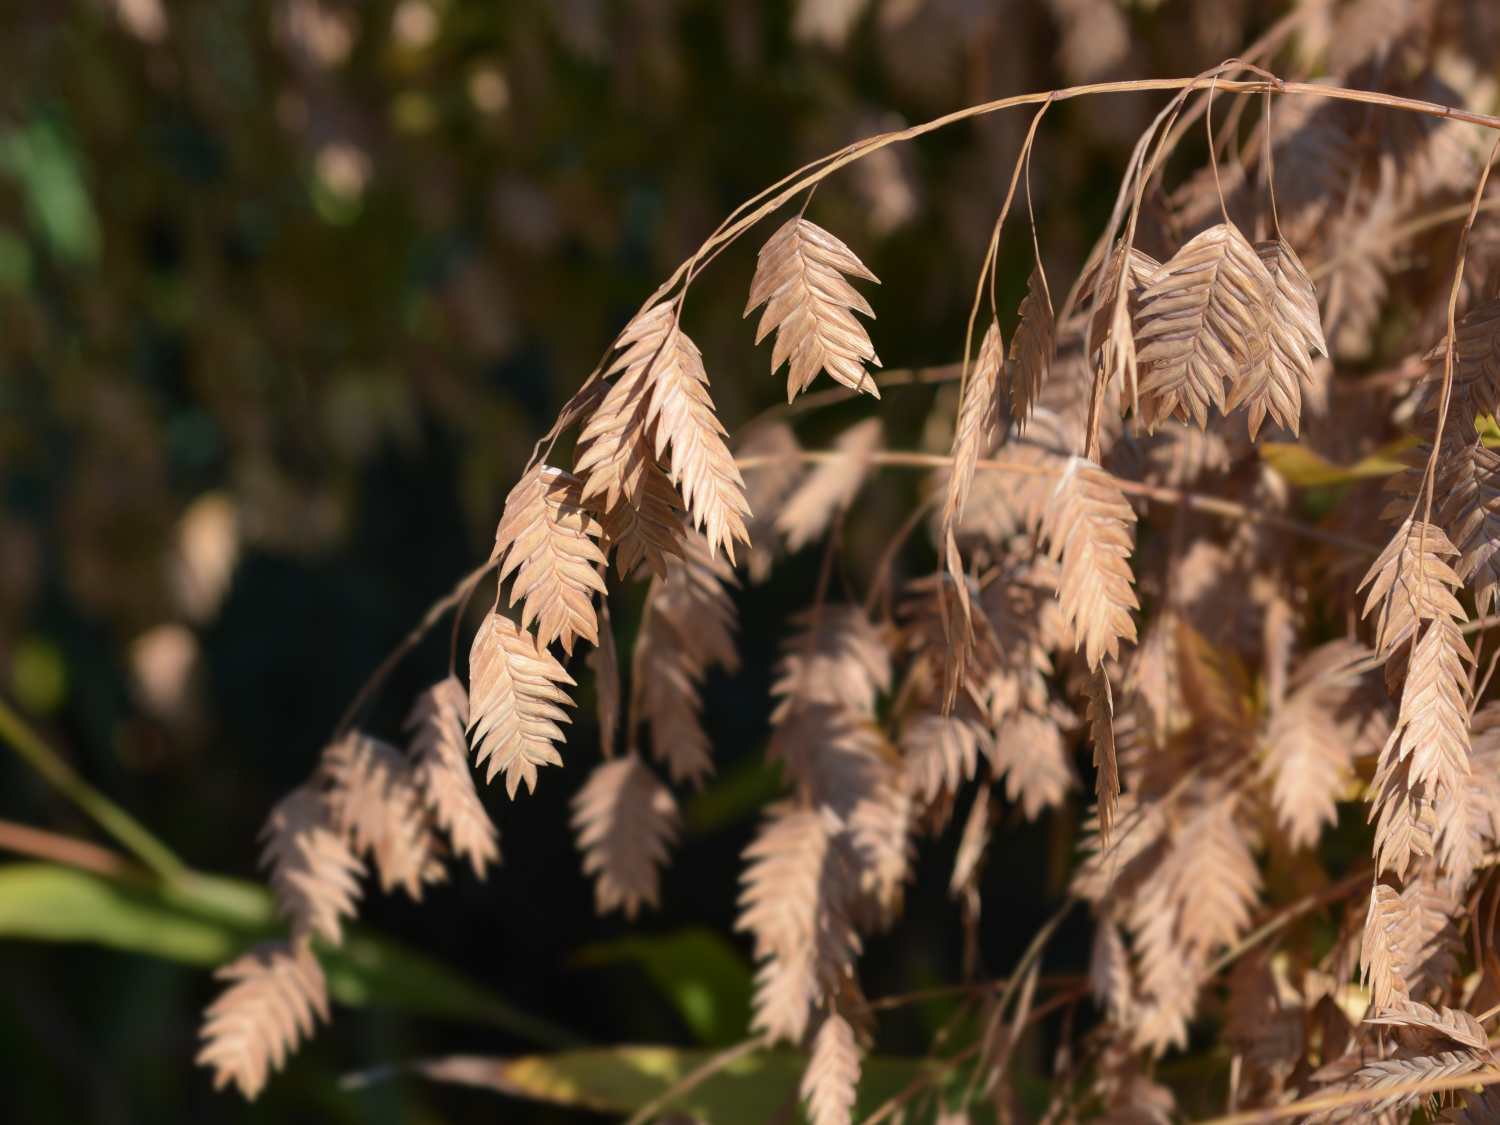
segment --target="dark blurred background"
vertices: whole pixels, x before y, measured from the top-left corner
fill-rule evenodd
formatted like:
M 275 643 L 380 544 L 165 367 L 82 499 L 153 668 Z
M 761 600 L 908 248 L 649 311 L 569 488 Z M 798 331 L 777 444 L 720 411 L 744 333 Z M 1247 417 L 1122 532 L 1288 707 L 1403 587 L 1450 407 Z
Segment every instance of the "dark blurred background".
M 141 820 L 194 869 L 254 880 L 258 830 L 273 800 L 304 777 L 359 683 L 431 603 L 486 554 L 503 498 L 537 438 L 641 299 L 743 198 L 827 149 L 974 101 L 1096 79 L 1191 74 L 1235 52 L 1284 11 L 1284 4 L 1174 0 L 370 0 L 7 0 L 0 21 L 0 693 L 75 769 Z M 636 924 L 596 919 L 568 832 L 566 800 L 598 753 L 586 684 L 563 771 L 547 771 L 530 799 L 484 793 L 503 834 L 504 866 L 484 884 L 460 873 L 419 905 L 373 893 L 362 916 L 374 933 L 443 962 L 453 974 L 582 1042 L 726 1043 L 741 1033 L 747 946 L 730 935 L 740 852 L 776 779 L 760 768 L 769 659 L 817 569 L 813 550 L 741 600 L 746 672 L 710 682 L 706 711 L 721 772 L 701 796 L 684 795 L 688 827 L 664 886 L 665 906 Z M 343 1091 L 338 1076 L 410 1057 L 545 1049 L 510 1018 L 441 1018 L 405 1003 L 344 1007 L 249 1109 L 190 1062 L 220 940 L 178 935 L 170 911 L 119 920 L 129 898 L 89 905 L 0 882 L 0 1118 L 24 1122 L 589 1120 L 587 1116 L 404 1079 Z M 1016 113 L 973 122 L 864 162 L 821 187 L 812 210 L 883 277 L 873 340 L 888 367 L 956 359 L 984 246 L 1028 118 Z M 1068 279 L 1108 211 L 1125 153 L 1160 100 L 1126 97 L 1061 104 L 1049 113 L 1031 170 L 1043 248 Z M 693 287 L 686 315 L 731 426 L 778 399 L 781 385 L 739 314 L 766 225 L 730 251 Z M 1057 902 L 1073 826 L 1065 815 L 1027 826 L 1013 810 L 985 888 L 982 959 L 1002 972 Z M 924 850 L 904 925 L 872 943 L 862 975 L 870 996 L 955 980 L 961 935 L 946 889 L 956 827 Z M 14 754 L 0 746 L 0 819 L 112 844 Z M 395 739 L 412 695 L 445 671 L 449 641 L 445 622 L 366 709 L 369 729 Z M 881 1025 L 884 1049 L 919 1050 L 943 1012 L 918 1007 Z M 934 392 L 916 388 L 885 413 L 895 444 L 917 433 Z M 1012 308 L 1029 273 L 1027 238 L 1004 246 L 1001 302 Z M 899 514 L 917 483 L 892 477 L 872 504 Z M 1082 939 L 1068 939 L 1052 972 L 1082 964 Z

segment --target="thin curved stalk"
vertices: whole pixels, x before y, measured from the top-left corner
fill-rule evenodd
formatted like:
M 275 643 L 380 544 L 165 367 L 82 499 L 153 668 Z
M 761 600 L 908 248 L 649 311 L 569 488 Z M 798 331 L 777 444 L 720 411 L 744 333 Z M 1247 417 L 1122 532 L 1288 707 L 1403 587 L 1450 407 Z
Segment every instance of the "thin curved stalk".
M 491 558 L 468 574 L 446 595 L 430 606 L 422 618 L 372 672 L 356 693 L 335 728 L 334 736 L 335 740 L 350 727 L 365 702 L 379 687 L 405 656 L 420 643 L 427 633 L 450 609 L 454 609 L 466 602 L 473 590 L 495 564 L 496 560 Z
M 893 144 L 910 141 L 958 123 L 1011 108 L 1106 94 L 1190 91 L 1207 84 L 1204 74 L 1186 78 L 1130 80 L 1085 84 L 1059 89 L 1011 96 L 961 108 L 919 124 L 867 138 L 805 165 L 741 204 L 640 306 L 637 315 L 645 312 L 682 286 L 679 301 L 694 276 L 740 235 L 798 195 L 816 186 L 842 168 Z M 1266 76 L 1250 80 L 1216 78 L 1216 89 L 1228 93 L 1293 95 L 1370 104 L 1500 130 L 1500 117 L 1424 100 L 1308 82 L 1284 81 L 1251 64 L 1232 61 L 1216 71 L 1238 67 L 1255 70 Z M 565 409 L 553 427 L 536 443 L 527 468 L 532 467 L 572 420 L 573 411 Z M 603 374 L 603 361 L 589 374 L 572 401 L 573 405 Z M 618 334 L 604 353 L 609 355 L 620 341 Z

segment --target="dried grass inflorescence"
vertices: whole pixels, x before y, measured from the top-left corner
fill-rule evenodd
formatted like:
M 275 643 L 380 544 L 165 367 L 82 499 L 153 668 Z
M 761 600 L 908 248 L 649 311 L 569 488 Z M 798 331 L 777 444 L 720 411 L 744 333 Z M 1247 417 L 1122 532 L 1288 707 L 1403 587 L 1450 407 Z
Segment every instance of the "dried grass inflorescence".
M 986 853 L 1007 801 L 1027 820 L 1091 803 L 1070 892 L 1095 918 L 1088 982 L 1098 1025 L 1058 1057 L 1052 1120 L 1173 1120 L 1173 1093 L 1143 1068 L 1212 1026 L 1232 1061 L 1230 1103 L 1331 1120 L 1401 1120 L 1434 1088 L 1458 1091 L 1494 1064 L 1484 1023 L 1500 1000 L 1500 947 L 1492 857 L 1500 840 L 1500 719 L 1483 638 L 1500 588 L 1500 462 L 1489 443 L 1500 398 L 1500 255 L 1469 237 L 1491 229 L 1483 163 L 1453 122 L 1408 129 L 1407 117 L 1437 111 L 1391 93 L 1354 113 L 1349 75 L 1435 73 L 1436 42 L 1343 43 L 1337 82 L 1283 84 L 1236 62 L 1170 88 L 1174 98 L 1139 141 L 1110 220 L 1065 297 L 1036 262 L 1017 310 L 997 307 L 993 247 L 952 377 L 922 449 L 886 449 L 869 302 L 849 279 L 877 280 L 846 243 L 798 212 L 760 250 L 747 299 L 793 401 L 823 372 L 835 383 L 732 434 L 715 410 L 705 358 L 688 336 L 690 279 L 727 245 L 845 164 L 965 117 L 1053 97 L 1020 97 L 855 145 L 777 186 L 737 212 L 631 319 L 539 451 L 573 433 L 571 473 L 534 459 L 505 502 L 490 563 L 500 586 L 471 643 L 467 681 L 450 672 L 414 702 L 408 751 L 341 729 L 306 782 L 272 810 L 262 859 L 291 937 L 225 967 L 229 986 L 207 1011 L 201 1060 L 251 1098 L 328 1009 L 312 939 L 337 946 L 369 875 L 416 898 L 458 858 L 481 877 L 501 860 L 473 767 L 517 797 L 561 758 L 579 646 L 593 646 L 602 747 L 573 798 L 573 827 L 599 910 L 633 916 L 659 903 L 679 823 L 677 794 L 714 774 L 714 748 L 702 714 L 710 674 L 739 670 L 736 595 L 786 556 L 821 542 L 821 576 L 805 610 L 788 622 L 767 711 L 784 793 L 767 809 L 743 857 L 739 922 L 757 962 L 752 1033 L 809 1050 L 800 1096 L 816 1125 L 850 1122 L 874 1022 L 858 981 L 865 939 L 899 922 L 916 857 L 967 802 L 949 881 L 973 947 Z M 998 990 L 965 958 L 981 1027 L 972 1050 L 933 1058 L 931 1085 L 967 1072 L 966 1095 L 1010 1105 L 1006 1077 L 1024 1035 L 1080 1003 L 1039 972 L 1049 927 Z M 1210 138 L 1212 166 L 1169 193 L 1158 188 L 1165 157 L 1219 96 L 1250 137 Z M 1399 276 L 1390 248 L 1468 210 L 1436 281 Z M 891 528 L 864 499 L 881 470 L 929 470 L 922 508 Z M 813 401 L 860 398 L 866 412 L 820 449 L 804 449 L 792 424 Z M 1366 805 L 1369 865 L 1336 882 L 1319 855 L 1329 833 L 1360 833 L 1340 805 Z M 622 669 L 608 606 L 642 588 L 641 610 Z M 1453 1120 L 1494 1120 L 1494 1093 L 1448 1095 Z M 1295 924 L 1318 912 L 1332 920 L 1332 946 L 1305 938 Z M 859 520 L 861 545 L 886 532 L 885 551 L 845 550 Z M 1401 297 L 1407 312 L 1377 333 L 1381 308 Z M 1349 361 L 1390 361 L 1367 380 Z M 1406 68 L 1368 68 L 1394 51 Z

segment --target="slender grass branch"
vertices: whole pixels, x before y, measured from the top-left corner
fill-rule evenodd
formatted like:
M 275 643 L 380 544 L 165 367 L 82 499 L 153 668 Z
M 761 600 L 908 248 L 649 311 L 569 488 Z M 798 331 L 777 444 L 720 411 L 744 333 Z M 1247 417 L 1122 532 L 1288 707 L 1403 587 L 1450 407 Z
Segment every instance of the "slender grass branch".
M 683 261 L 639 307 L 638 316 L 690 283 L 726 246 L 781 207 L 845 167 L 891 145 L 913 140 L 958 123 L 1016 107 L 1108 94 L 1166 92 L 1182 93 L 1208 88 L 1211 77 L 1215 88 L 1222 93 L 1269 94 L 1310 97 L 1375 105 L 1440 119 L 1455 120 L 1500 132 L 1500 117 L 1430 101 L 1332 85 L 1284 80 L 1246 64 L 1262 76 L 1251 79 L 1231 79 L 1218 76 L 1218 71 L 1182 78 L 1110 81 L 1023 94 L 971 105 L 909 127 L 869 137 L 827 155 L 782 178 L 738 206 L 687 260 Z M 576 409 L 564 409 L 556 424 L 535 444 L 527 469 L 533 466 L 553 444 L 566 426 L 577 420 Z M 603 377 L 604 365 L 602 358 L 577 391 L 570 405 L 585 403 L 589 389 Z M 605 351 L 606 359 L 620 341 L 618 334 Z
M 15 854 L 48 861 L 114 878 L 123 878 L 142 873 L 137 866 L 117 853 L 81 839 L 6 820 L 0 820 L 0 849 Z
M 1500 1068 L 1492 1066 L 1465 1074 L 1416 1080 L 1366 1089 L 1313 1096 L 1283 1105 L 1234 1113 L 1200 1121 L 1196 1125 L 1257 1125 L 1331 1110 L 1370 1104 L 1390 1098 L 1475 1088 L 1500 1083 Z
M 496 560 L 490 559 L 470 572 L 446 595 L 431 605 L 422 618 L 386 656 L 365 681 L 353 698 L 335 728 L 335 739 L 352 725 L 364 704 L 380 686 L 406 655 L 418 645 L 432 627 L 451 609 L 456 609 L 466 602 L 473 590 L 495 564 Z
M 1164 486 L 1113 477 L 1113 482 L 1122 492 L 1151 500 L 1229 519 L 1273 526 L 1297 535 L 1372 556 L 1379 552 L 1377 545 L 1329 531 L 1301 521 L 1258 510 L 1236 502 Z M 870 463 L 889 467 L 923 469 L 944 467 L 952 462 L 951 455 L 909 451 L 883 451 L 862 456 Z M 987 458 L 978 460 L 976 468 L 981 471 L 993 471 L 1040 477 L 1059 477 L 1064 470 L 1060 467 L 1001 459 Z M 793 454 L 741 457 L 735 462 L 743 471 L 790 458 L 812 463 L 837 461 L 849 455 L 835 451 L 803 450 Z

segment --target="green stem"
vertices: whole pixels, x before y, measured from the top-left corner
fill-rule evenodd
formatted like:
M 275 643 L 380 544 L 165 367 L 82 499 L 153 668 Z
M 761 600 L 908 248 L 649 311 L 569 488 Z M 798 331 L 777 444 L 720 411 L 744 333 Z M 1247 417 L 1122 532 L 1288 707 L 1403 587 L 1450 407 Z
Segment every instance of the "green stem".
M 0 741 L 7 743 L 47 782 L 76 805 L 155 874 L 166 880 L 176 881 L 188 873 L 185 864 L 163 843 L 130 814 L 90 784 L 34 731 L 6 702 L 0 699 Z

